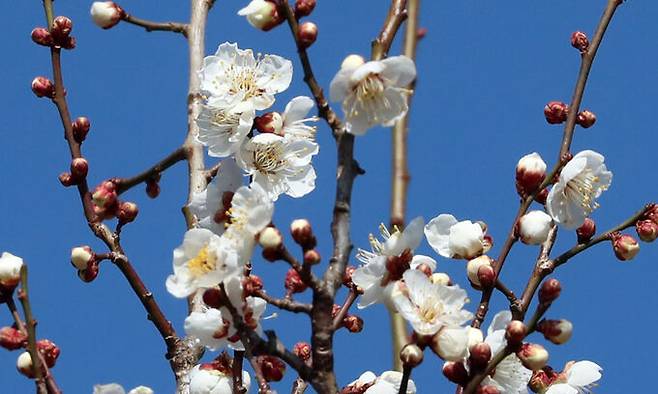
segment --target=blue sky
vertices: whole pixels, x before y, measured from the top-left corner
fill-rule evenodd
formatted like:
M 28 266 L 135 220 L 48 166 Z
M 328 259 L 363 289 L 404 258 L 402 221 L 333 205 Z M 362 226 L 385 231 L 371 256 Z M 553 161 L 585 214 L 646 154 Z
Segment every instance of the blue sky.
M 554 99 L 569 102 L 579 63 L 578 52 L 568 45 L 571 32 L 578 29 L 591 34 L 607 1 L 495 2 L 474 1 L 436 2 L 427 0 L 422 3 L 421 25 L 429 29 L 418 51 L 418 84 L 411 115 L 409 217 L 421 215 L 428 220 L 440 213 L 487 222 L 498 252 L 518 205 L 514 187 L 514 167 L 520 156 L 537 150 L 551 166 L 557 156 L 562 127 L 547 125 L 541 112 L 545 103 Z M 160 393 L 172 392 L 173 383 L 162 342 L 116 267 L 104 265 L 96 282 L 83 284 L 69 264 L 69 248 L 83 243 L 104 250 L 87 229 L 75 191 L 62 188 L 56 176 L 68 168 L 69 161 L 56 110 L 47 100 L 37 100 L 28 89 L 34 75 L 51 75 L 47 50 L 30 42 L 30 29 L 44 24 L 40 1 L 3 3 L 5 42 L 2 71 L 5 94 L 0 95 L 0 129 L 2 197 L 0 201 L 0 249 L 22 256 L 30 264 L 32 296 L 39 334 L 59 344 L 63 351 L 53 374 L 67 393 L 89 393 L 94 383 L 118 382 L 129 388 L 144 383 Z M 71 16 L 79 48 L 64 54 L 65 81 L 73 116 L 88 115 L 93 126 L 83 150 L 90 162 L 90 183 L 94 185 L 107 177 L 133 175 L 182 144 L 186 126 L 187 54 L 184 38 L 168 33 L 149 33 L 124 24 L 106 32 L 94 26 L 88 15 L 91 1 L 56 2 L 57 15 Z M 658 195 L 655 167 L 655 106 L 658 90 L 656 43 L 658 3 L 631 1 L 620 7 L 597 57 L 582 105 L 598 114 L 598 124 L 587 130 L 577 129 L 572 152 L 590 148 L 604 154 L 615 179 L 600 201 L 602 207 L 592 215 L 602 230 L 615 225 Z M 634 392 L 645 388 L 645 377 L 652 372 L 657 347 L 644 332 L 658 322 L 652 310 L 658 301 L 655 285 L 658 248 L 644 243 L 635 261 L 617 262 L 608 244 L 602 244 L 557 270 L 564 291 L 547 316 L 570 319 L 576 327 L 571 342 L 559 347 L 547 343 L 552 365 L 559 369 L 568 360 L 592 359 L 605 369 L 599 393 Z M 163 175 L 161 197 L 150 201 L 139 187 L 124 196 L 140 204 L 140 218 L 123 231 L 124 246 L 140 274 L 180 333 L 186 304 L 168 295 L 163 282 L 171 270 L 171 251 L 181 242 L 185 225 L 179 210 L 187 196 L 184 166 L 179 165 Z M 309 50 L 318 80 L 326 89 L 344 56 L 350 53 L 369 54 L 370 43 L 381 27 L 388 1 L 321 1 L 310 19 L 319 25 L 319 41 Z M 356 142 L 356 157 L 367 173 L 355 181 L 352 236 L 356 247 L 367 247 L 367 235 L 388 219 L 390 178 L 390 131 L 375 128 Z M 291 88 L 278 96 L 274 108 L 282 110 L 291 97 L 308 94 L 286 26 L 264 33 L 254 29 L 235 13 L 246 1 L 218 1 L 210 16 L 206 52 L 211 54 L 221 42 L 230 41 L 258 52 L 277 54 L 292 59 L 296 69 Z M 342 385 L 369 369 L 379 373 L 390 368 L 388 319 L 383 306 L 358 312 L 366 321 L 362 334 L 336 333 L 336 369 Z M 329 226 L 334 192 L 335 151 L 328 127 L 321 125 L 319 132 L 320 153 L 315 162 L 318 175 L 317 189 L 304 199 L 279 198 L 274 218 L 282 227 L 302 214 L 314 223 L 323 257 L 330 254 Z M 156 20 L 187 20 L 189 13 L 187 2 L 127 1 L 120 3 L 135 16 Z M 522 289 L 536 256 L 536 248 L 517 244 L 503 270 L 504 281 L 517 292 Z M 442 362 L 428 353 L 425 362 L 413 373 L 421 392 L 449 392 L 452 388 L 439 373 Z M 289 345 L 309 338 L 308 318 L 279 314 L 279 318 L 265 322 Z M 16 353 L 0 352 L 0 379 L 6 392 L 31 392 L 33 384 L 14 372 Z M 285 266 L 256 261 L 255 268 L 272 294 L 282 295 Z M 467 288 L 463 262 L 437 258 L 440 269 Z M 566 230 L 559 235 L 556 253 L 571 247 L 576 236 Z M 505 307 L 504 298 L 498 294 L 492 312 Z M 285 383 L 274 387 L 281 392 L 289 391 L 290 373 Z M 10 324 L 9 313 L 0 312 L 0 325 Z M 473 311 L 479 294 L 469 288 Z M 430 247 L 424 243 L 418 252 L 430 254 Z

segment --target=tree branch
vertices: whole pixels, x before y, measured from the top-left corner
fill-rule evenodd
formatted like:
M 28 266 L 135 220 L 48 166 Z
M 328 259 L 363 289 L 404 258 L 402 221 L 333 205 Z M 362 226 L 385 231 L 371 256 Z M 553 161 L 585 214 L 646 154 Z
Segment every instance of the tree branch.
M 310 304 L 296 302 L 291 299 L 283 298 L 275 298 L 271 296 L 262 290 L 258 290 L 253 292 L 253 296 L 260 298 L 266 301 L 267 303 L 277 307 L 277 308 L 295 313 L 303 313 L 310 314 L 312 307 Z
M 161 173 L 177 163 L 187 158 L 187 153 L 185 147 L 179 147 L 167 156 L 143 172 L 130 178 L 115 178 L 111 181 L 117 186 L 117 193 L 120 194 L 141 183 L 160 176 Z
M 171 22 L 155 22 L 135 17 L 135 16 L 125 13 L 122 20 L 128 23 L 144 28 L 147 32 L 158 31 L 168 31 L 172 32 L 179 33 L 186 37 L 188 36 L 188 30 L 189 26 L 183 23 Z

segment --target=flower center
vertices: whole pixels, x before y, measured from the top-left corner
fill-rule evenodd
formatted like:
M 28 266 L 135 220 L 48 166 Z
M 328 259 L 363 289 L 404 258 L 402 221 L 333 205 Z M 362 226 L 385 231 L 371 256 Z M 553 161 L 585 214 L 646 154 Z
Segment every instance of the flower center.
M 234 95 L 239 94 L 243 94 L 243 99 L 249 99 L 259 95 L 262 93 L 262 89 L 260 89 L 257 83 L 257 79 L 256 70 L 253 68 L 241 67 L 234 65 L 229 65 L 227 72 L 230 82 L 229 93 Z
M 599 184 L 600 178 L 593 173 L 591 169 L 587 168 L 580 174 L 568 182 L 565 189 L 565 195 L 570 199 L 578 203 L 584 210 L 587 215 L 594 210 L 600 206 L 595 200 L 597 193 L 608 188 Z
M 239 114 L 232 113 L 228 113 L 227 111 L 216 109 L 212 111 L 210 119 L 210 123 L 214 126 L 218 128 L 223 129 L 224 133 L 228 134 L 232 134 L 233 128 L 225 129 L 225 125 L 235 125 L 239 124 L 239 120 L 240 118 Z
M 433 303 L 430 305 L 424 305 L 419 308 L 419 315 L 422 320 L 427 323 L 432 323 L 439 316 L 443 313 L 443 306 L 439 303 Z
M 206 274 L 216 268 L 216 261 L 214 255 L 208 253 L 208 249 L 206 245 L 200 250 L 196 256 L 188 261 L 187 264 L 189 270 L 193 276 L 193 277 L 197 278 Z
M 266 174 L 275 174 L 285 167 L 286 161 L 282 158 L 283 154 L 283 148 L 281 143 L 272 143 L 270 144 L 264 144 L 260 146 L 256 146 L 256 148 L 253 152 L 253 159 L 254 167 L 260 172 Z

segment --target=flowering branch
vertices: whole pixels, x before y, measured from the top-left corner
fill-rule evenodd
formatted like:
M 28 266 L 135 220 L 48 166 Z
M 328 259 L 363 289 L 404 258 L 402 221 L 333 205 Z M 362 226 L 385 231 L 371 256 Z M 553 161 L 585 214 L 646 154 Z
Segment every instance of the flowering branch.
M 29 296 L 27 276 L 27 265 L 24 264 L 21 268 L 20 275 L 21 287 L 18 292 L 18 297 L 22 305 L 24 311 L 26 328 L 28 340 L 28 349 L 32 362 L 32 368 L 37 388 L 38 393 L 42 394 L 46 394 L 47 390 L 43 378 L 43 368 L 45 364 L 39 356 L 36 344 L 36 322 L 33 317 L 29 300 Z
M 295 313 L 303 313 L 310 314 L 313 307 L 309 304 L 297 302 L 287 298 L 275 298 L 269 295 L 263 290 L 257 290 L 253 292 L 253 296 L 258 297 L 264 300 L 268 303 L 280 309 L 289 311 Z
M 179 33 L 186 37 L 188 36 L 188 31 L 189 27 L 187 24 L 174 22 L 155 22 L 139 18 L 136 17 L 127 13 L 124 13 L 122 20 L 128 23 L 144 28 L 147 32 L 158 31 L 168 31 L 172 32 Z

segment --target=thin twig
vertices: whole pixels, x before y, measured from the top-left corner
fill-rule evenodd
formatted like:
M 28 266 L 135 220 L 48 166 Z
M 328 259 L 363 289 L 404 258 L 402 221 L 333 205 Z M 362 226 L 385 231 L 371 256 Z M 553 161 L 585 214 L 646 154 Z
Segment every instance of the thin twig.
M 403 375 L 402 376 L 398 393 L 401 394 L 407 394 L 407 390 L 408 384 L 411 374 L 412 368 L 408 366 L 405 366 L 402 371 Z
M 21 287 L 18 292 L 18 298 L 22 305 L 25 317 L 25 324 L 27 332 L 28 342 L 28 349 L 32 362 L 32 369 L 38 394 L 47 394 L 48 392 L 43 376 L 43 367 L 48 367 L 40 356 L 36 346 L 36 322 L 33 317 L 29 300 L 29 296 L 27 272 L 27 265 L 23 264 L 20 270 L 20 277 Z
M 242 378 L 243 364 L 244 357 L 245 351 L 234 350 L 234 355 L 232 367 L 233 381 L 233 394 L 245 394 L 247 391 L 243 384 Z
M 159 177 L 160 174 L 177 163 L 186 159 L 187 157 L 185 148 L 180 147 L 158 162 L 143 172 L 130 178 L 115 178 L 111 181 L 117 185 L 117 193 L 120 194 L 141 183 Z
M 147 32 L 158 31 L 168 31 L 182 34 L 183 36 L 187 37 L 188 31 L 189 26 L 187 24 L 174 22 L 156 22 L 138 18 L 132 15 L 126 13 L 123 17 L 123 21 L 144 28 Z
M 343 321 L 349 310 L 356 299 L 358 294 L 354 287 L 350 289 L 350 290 L 346 299 L 341 308 L 337 314 L 334 318 L 333 323 L 333 329 L 336 330 L 342 327 Z
M 260 298 L 266 301 L 267 303 L 277 307 L 277 308 L 295 313 L 303 313 L 310 314 L 311 312 L 312 306 L 309 304 L 297 302 L 287 298 L 276 298 L 271 296 L 262 290 L 258 290 L 253 292 L 253 296 Z

